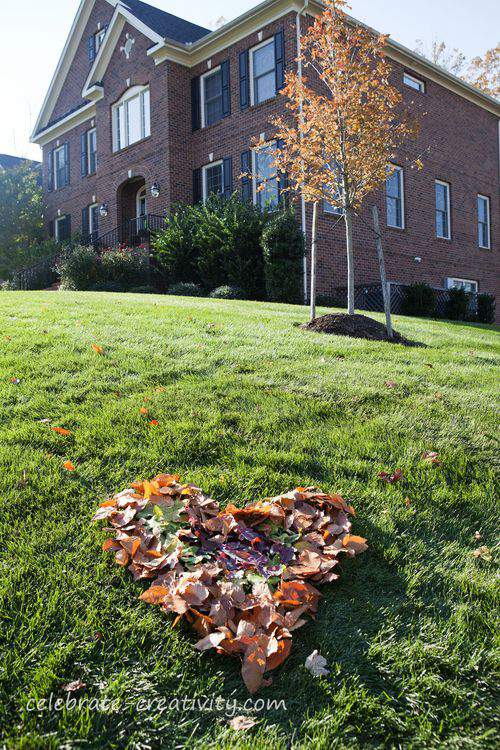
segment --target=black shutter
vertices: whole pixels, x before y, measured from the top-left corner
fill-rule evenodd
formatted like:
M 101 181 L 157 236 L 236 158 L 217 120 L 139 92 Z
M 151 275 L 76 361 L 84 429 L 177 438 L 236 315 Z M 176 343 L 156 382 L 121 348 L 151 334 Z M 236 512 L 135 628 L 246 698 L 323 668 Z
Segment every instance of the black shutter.
M 241 172 L 243 176 L 241 180 L 242 190 L 242 201 L 247 202 L 251 202 L 252 196 L 251 169 L 251 151 L 248 150 L 241 153 Z
M 201 128 L 201 123 L 200 93 L 200 77 L 196 77 L 191 79 L 191 96 L 192 118 L 192 130 L 195 131 Z
M 202 184 L 202 169 L 201 168 L 193 170 L 193 206 L 201 202 L 203 197 Z
M 94 63 L 95 55 L 95 39 L 94 35 L 90 35 L 88 38 L 88 59 L 90 64 Z
M 88 166 L 88 143 L 87 134 L 86 132 L 81 135 L 81 176 L 84 177 L 89 173 Z
M 49 192 L 52 192 L 54 188 L 54 149 L 51 149 L 48 154 L 49 158 L 48 160 L 47 177 L 47 187 Z
M 275 34 L 274 38 L 275 54 L 275 64 L 276 86 L 276 92 L 283 88 L 285 76 L 285 61 L 284 38 L 284 32 L 281 30 Z
M 86 242 L 89 238 L 90 231 L 89 228 L 89 208 L 85 206 L 82 210 L 82 237 Z
M 67 141 L 64 145 L 65 165 L 65 185 L 70 185 L 70 155 L 69 144 Z
M 230 79 L 230 64 L 229 59 L 221 63 L 222 92 L 222 116 L 227 117 L 231 115 L 231 102 Z
M 64 239 L 68 241 L 71 237 L 71 216 L 72 215 L 68 214 L 65 216 L 64 229 Z
M 223 159 L 223 195 L 227 198 L 231 197 L 233 190 L 232 165 L 232 158 L 228 157 Z
M 282 202 L 287 203 L 288 189 L 289 184 L 288 175 L 287 173 L 280 172 L 278 176 L 279 176 L 278 185 L 278 190 L 279 200 Z M 284 146 L 284 141 L 280 138 L 276 143 L 276 147 L 278 150 L 282 150 Z
M 248 50 L 242 51 L 239 56 L 239 82 L 240 104 L 240 109 L 244 109 L 248 108 L 250 99 L 249 80 L 249 54 Z
M 48 226 L 49 236 L 50 238 L 54 238 L 55 234 L 55 224 L 54 220 L 50 220 Z

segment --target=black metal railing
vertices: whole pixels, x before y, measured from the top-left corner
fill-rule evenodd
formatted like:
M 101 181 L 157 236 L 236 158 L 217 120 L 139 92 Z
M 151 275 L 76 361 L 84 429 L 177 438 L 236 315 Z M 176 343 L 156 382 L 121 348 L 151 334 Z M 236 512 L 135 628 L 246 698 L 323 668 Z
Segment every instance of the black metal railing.
M 24 291 L 48 288 L 58 281 L 58 276 L 55 270 L 55 266 L 60 254 L 55 255 L 41 259 L 36 263 L 28 267 L 19 270 L 13 274 L 12 281 L 15 288 Z
M 147 215 L 134 218 L 126 221 L 112 230 L 100 236 L 88 235 L 82 240 L 84 244 L 88 243 L 94 247 L 97 251 L 102 251 L 106 249 L 115 249 L 121 246 L 132 247 L 138 247 L 142 245 L 149 245 L 151 235 L 163 228 L 165 224 L 165 217 L 160 215 L 152 214 Z

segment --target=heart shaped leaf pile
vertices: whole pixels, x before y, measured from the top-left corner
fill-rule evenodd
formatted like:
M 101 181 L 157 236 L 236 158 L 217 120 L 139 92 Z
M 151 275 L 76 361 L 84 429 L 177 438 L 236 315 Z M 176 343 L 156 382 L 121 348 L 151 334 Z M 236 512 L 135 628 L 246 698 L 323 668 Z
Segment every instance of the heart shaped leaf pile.
M 197 486 L 181 483 L 178 475 L 161 474 L 150 481 L 138 482 L 101 505 L 93 520 L 107 520 L 115 537 L 104 542 L 103 549 L 114 551 L 117 564 L 128 567 L 135 580 L 146 579 L 153 583 L 139 598 L 177 615 L 176 622 L 184 615 L 202 638 L 195 646 L 200 650 L 215 648 L 217 652 L 242 656 L 242 678 L 252 694 L 263 684 L 270 684 L 263 675 L 279 666 L 290 654 L 292 631 L 305 624 L 304 614 L 315 615 L 321 594 L 312 584 L 328 583 L 338 578 L 334 570 L 342 553 L 353 556 L 367 549 L 366 539 L 351 534 L 349 515 L 355 512 L 340 495 L 328 495 L 315 488 L 298 488 L 283 495 L 257 502 L 240 509 L 231 504 L 223 510 Z

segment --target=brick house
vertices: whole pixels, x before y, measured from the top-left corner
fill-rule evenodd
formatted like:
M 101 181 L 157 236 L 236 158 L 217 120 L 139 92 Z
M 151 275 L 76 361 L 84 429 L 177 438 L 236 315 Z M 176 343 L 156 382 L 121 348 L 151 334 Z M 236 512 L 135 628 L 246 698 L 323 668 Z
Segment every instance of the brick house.
M 82 0 L 34 130 L 32 141 L 43 147 L 43 181 L 48 209 L 47 232 L 62 240 L 74 231 L 93 237 L 118 237 L 112 230 L 128 226 L 128 233 L 139 233 L 147 215 L 160 217 L 173 203 L 203 200 L 210 192 L 229 193 L 237 189 L 247 200 L 278 200 L 278 186 L 269 170 L 268 147 L 273 137 L 269 117 L 283 110 L 283 100 L 278 94 L 285 70 L 296 64 L 299 33 L 321 8 L 318 2 L 298 0 L 268 0 L 215 31 L 204 29 L 137 0 Z M 499 195 L 499 103 L 391 39 L 386 51 L 393 64 L 393 83 L 401 89 L 409 106 L 423 112 L 418 143 L 402 149 L 396 172 L 355 221 L 356 284 L 379 281 L 370 208 L 375 201 L 380 210 L 388 279 L 394 282 L 424 281 L 436 287 L 460 286 L 499 295 L 498 257 L 500 228 Z M 325 203 L 318 223 L 318 290 L 325 294 L 346 283 L 344 225 Z M 423 171 L 405 169 L 406 158 L 425 151 Z M 259 176 L 267 180 L 265 193 L 255 192 Z M 310 225 L 304 206 L 298 213 L 305 229 Z M 239 175 L 248 168 L 257 177 L 240 181 Z M 307 290 L 307 257 L 304 264 L 304 286 Z M 250 148 L 260 136 L 262 147 Z

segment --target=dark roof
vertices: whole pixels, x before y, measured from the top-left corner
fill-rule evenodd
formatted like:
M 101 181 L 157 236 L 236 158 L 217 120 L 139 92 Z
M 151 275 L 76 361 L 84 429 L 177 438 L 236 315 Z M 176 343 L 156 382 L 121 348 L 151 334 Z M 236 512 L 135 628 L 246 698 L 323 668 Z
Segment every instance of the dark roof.
M 30 164 L 35 167 L 39 165 L 39 162 L 35 161 L 25 158 L 14 156 L 6 154 L 0 154 L 0 168 L 5 169 L 3 170 L 14 169 L 24 164 Z
M 199 26 L 139 0 L 120 0 L 121 4 L 132 12 L 133 15 L 163 37 L 181 43 L 190 43 L 194 42 L 210 33 L 210 30 Z

